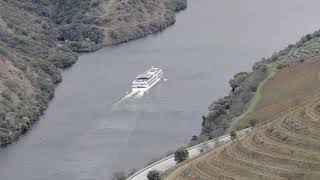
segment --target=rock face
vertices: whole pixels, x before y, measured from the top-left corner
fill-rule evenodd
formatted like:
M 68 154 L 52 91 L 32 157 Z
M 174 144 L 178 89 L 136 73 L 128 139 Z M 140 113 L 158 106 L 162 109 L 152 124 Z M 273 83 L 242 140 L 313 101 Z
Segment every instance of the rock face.
M 54 95 L 55 84 L 59 83 L 62 79 L 60 69 L 71 66 L 78 58 L 76 52 L 92 52 L 106 45 L 114 45 L 145 36 L 162 30 L 175 22 L 175 12 L 187 8 L 187 0 L 87 0 L 83 1 L 73 0 L 0 0 L 0 145 L 7 145 L 16 139 L 30 127 L 39 117 L 46 108 L 48 102 Z

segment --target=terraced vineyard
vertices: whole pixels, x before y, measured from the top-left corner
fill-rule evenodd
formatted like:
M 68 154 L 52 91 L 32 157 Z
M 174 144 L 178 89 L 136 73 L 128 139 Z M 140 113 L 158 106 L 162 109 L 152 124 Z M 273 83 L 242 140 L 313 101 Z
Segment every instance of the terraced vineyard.
M 248 136 L 241 140 L 236 140 L 229 144 L 222 146 L 215 150 L 204 155 L 185 165 L 178 168 L 169 175 L 166 179 L 204 179 L 260 179 L 304 179 L 313 180 L 320 179 L 320 113 L 319 109 L 320 97 L 318 94 L 309 103 L 294 109 L 282 115 L 270 122 L 255 128 Z
M 267 121 L 274 119 L 282 112 L 288 111 L 288 109 L 298 106 L 304 103 L 313 96 L 320 87 L 319 79 L 320 65 L 320 58 L 319 56 L 312 58 L 307 60 L 303 63 L 301 63 L 285 68 L 278 72 L 265 83 L 261 89 L 260 97 L 258 102 L 255 105 L 250 112 L 246 113 L 240 118 L 236 121 L 234 121 L 232 126 L 233 130 L 237 130 L 249 125 L 250 120 L 255 120 L 259 123 Z
M 262 179 L 283 180 L 281 179 L 300 180 L 320 180 L 320 88 L 319 86 L 320 58 L 316 57 L 307 62 L 284 69 L 266 83 L 268 85 L 264 88 L 260 104 L 253 113 L 260 123 L 248 134 L 242 138 L 221 146 L 215 149 L 185 163 L 166 173 L 164 179 L 199 180 L 209 180 L 222 179 L 231 180 L 238 179 L 243 180 Z M 243 119 L 248 120 L 251 115 Z

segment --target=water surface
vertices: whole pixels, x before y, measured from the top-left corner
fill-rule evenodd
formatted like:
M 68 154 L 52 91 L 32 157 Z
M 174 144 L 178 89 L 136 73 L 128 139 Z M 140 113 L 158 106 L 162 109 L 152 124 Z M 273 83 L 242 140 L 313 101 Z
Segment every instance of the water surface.
M 4 149 L 0 149 L 0 180 L 7 180 L 50 180 L 109 179 L 113 171 L 141 167 L 150 159 L 171 150 L 188 141 L 191 136 L 200 132 L 201 116 L 207 112 L 207 108 L 211 101 L 227 94 L 229 90 L 227 82 L 235 72 L 248 71 L 256 60 L 270 55 L 288 44 L 296 41 L 303 35 L 318 29 L 320 13 L 319 9 L 320 1 L 312 0 L 244 0 L 240 1 L 228 0 L 189 0 L 189 8 L 178 15 L 176 24 L 162 33 L 115 47 L 105 48 L 95 53 L 82 55 L 77 63 L 70 69 L 63 72 L 64 79 L 57 89 L 55 97 L 45 114 L 32 130 L 17 142 Z M 159 83 L 148 93 L 141 97 L 128 98 L 120 103 L 116 103 L 130 90 L 130 84 L 134 77 L 152 65 L 160 67 L 164 70 L 167 81 Z

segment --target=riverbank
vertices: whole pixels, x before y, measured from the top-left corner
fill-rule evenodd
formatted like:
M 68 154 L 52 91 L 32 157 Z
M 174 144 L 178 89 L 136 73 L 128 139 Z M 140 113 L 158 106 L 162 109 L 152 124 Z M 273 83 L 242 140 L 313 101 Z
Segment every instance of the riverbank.
M 269 120 L 278 116 L 282 113 L 288 111 L 306 103 L 314 93 L 319 88 L 317 84 L 318 80 L 319 65 L 319 60 L 318 53 L 320 49 L 319 36 L 319 30 L 311 34 L 306 35 L 294 45 L 289 45 L 289 47 L 275 54 L 269 59 L 264 59 L 254 64 L 253 72 L 241 72 L 236 74 L 233 79 L 229 82 L 232 89 L 231 93 L 235 93 L 233 97 L 228 97 L 228 103 L 225 99 L 221 99 L 208 108 L 214 113 L 225 113 L 226 117 L 232 113 L 232 108 L 229 112 L 230 107 L 235 106 L 232 102 L 246 93 L 253 92 L 253 96 L 249 98 L 241 114 L 230 119 L 230 125 L 226 125 L 225 134 L 232 130 L 237 131 L 249 128 L 253 126 L 265 123 Z M 172 165 L 173 169 L 169 171 L 159 168 L 145 168 L 137 173 L 141 177 L 146 175 L 149 171 L 156 169 L 160 172 L 164 172 L 164 178 L 169 175 L 173 180 L 177 176 L 184 173 L 181 169 L 189 168 L 194 164 L 205 160 L 204 155 L 194 158 L 192 158 L 183 164 L 176 167 Z M 199 143 L 198 137 L 193 137 L 190 143 L 191 146 Z M 213 141 L 214 137 L 211 133 L 206 140 Z M 206 117 L 202 119 L 210 118 L 210 114 Z M 199 138 L 204 138 L 202 133 Z M 216 150 L 209 153 L 216 153 Z M 254 86 L 252 82 L 257 82 Z M 234 91 L 240 91 L 240 94 Z M 228 110 L 223 110 L 224 107 Z M 293 59 L 292 55 L 295 55 Z M 258 79 L 260 81 L 254 81 Z M 213 131 L 212 133 L 217 133 Z
M 253 96 L 248 102 L 246 108 L 241 115 L 233 119 L 229 128 L 231 130 L 239 130 L 263 123 L 276 117 L 281 113 L 293 109 L 309 100 L 316 89 L 318 89 L 318 83 L 319 62 L 318 51 L 320 47 L 318 35 L 319 31 L 317 31 L 312 34 L 304 36 L 300 41 L 286 49 L 281 51 L 282 55 L 274 54 L 273 56 L 274 60 L 268 59 L 270 60 L 264 59 L 260 62 L 256 63 L 255 66 L 259 63 L 264 63 L 262 72 L 265 72 L 264 77 L 256 86 Z M 230 81 L 234 91 L 239 88 L 238 84 L 240 84 L 248 78 L 252 78 L 245 84 L 241 87 L 245 89 L 247 85 L 252 91 L 252 81 L 258 77 L 262 77 L 256 75 L 257 72 L 247 73 L 243 72 L 235 75 L 235 78 Z M 155 168 L 152 166 L 143 169 L 136 174 L 140 178 L 144 177 L 146 180 L 146 174 L 152 170 L 157 170 L 161 172 L 166 171 L 169 167 L 164 168 L 159 167 Z M 174 178 L 178 175 L 183 172 L 178 169 L 185 168 L 180 165 L 175 169 L 173 169 L 174 173 L 170 172 L 165 172 L 166 176 L 168 174 Z M 188 168 L 199 160 L 203 161 L 200 156 L 194 160 L 192 159 L 185 163 Z M 220 103 L 219 108 L 232 105 L 232 100 L 231 103 L 227 105 Z M 213 107 L 213 109 L 216 113 L 220 113 L 218 107 Z M 172 164 L 170 167 L 174 167 L 175 164 L 172 160 Z M 304 95 L 300 93 L 304 91 Z M 256 120 L 253 122 L 249 121 L 251 120 Z M 295 54 L 294 58 L 291 56 Z M 214 154 L 216 152 L 209 152 Z
M 232 125 L 237 118 L 248 110 L 253 109 L 259 99 L 259 85 L 265 81 L 266 79 L 270 77 L 270 73 L 274 75 L 272 68 L 280 69 L 303 62 L 306 59 L 319 55 L 320 47 L 320 30 L 318 30 L 313 33 L 302 37 L 297 43 L 288 45 L 286 48 L 275 53 L 269 58 L 264 58 L 253 65 L 252 72 L 241 72 L 236 74 L 229 82 L 231 89 L 229 95 L 213 102 L 209 107 L 209 113 L 203 117 L 202 128 L 201 134 L 198 137 L 191 140 L 191 144 L 195 144 L 221 135 L 233 129 L 237 130 L 246 128 L 250 126 L 250 119 L 236 125 Z
M 247 0 L 243 2 L 202 0 L 204 1 L 189 1 L 188 9 L 178 14 L 176 24 L 162 33 L 114 47 L 104 48 L 94 53 L 84 53 L 73 67 L 63 71 L 63 81 L 55 90 L 55 97 L 50 103 L 45 113 L 37 123 L 32 126 L 32 130 L 8 147 L 0 149 L 0 171 L 2 180 L 18 180 L 27 177 L 31 179 L 64 180 L 92 179 L 99 180 L 111 177 L 112 172 L 143 167 L 147 161 L 177 147 L 181 144 L 189 141 L 191 135 L 200 133 L 201 115 L 205 113 L 210 101 L 226 95 L 229 90 L 228 80 L 237 72 L 249 70 L 256 59 L 267 56 L 303 35 L 318 28 L 316 23 L 320 13 L 312 1 L 305 2 L 297 1 L 263 1 Z M 144 96 L 138 99 L 130 99 L 113 109 L 113 105 L 130 90 L 130 83 L 137 73 L 142 72 L 151 65 L 158 66 L 164 70 L 167 81 L 161 83 Z M 300 7 L 303 11 L 298 14 L 294 11 L 295 7 Z
M 248 179 L 280 179 L 284 178 L 299 179 L 318 179 L 319 177 L 316 168 L 310 168 L 310 164 L 316 164 L 320 161 L 314 156 L 317 152 L 319 133 L 318 119 L 319 113 L 319 82 L 320 60 L 319 56 L 311 58 L 307 58 L 296 64 L 292 64 L 282 69 L 265 83 L 261 89 L 261 98 L 254 108 L 236 123 L 248 123 L 248 120 L 255 118 L 256 122 L 252 125 L 253 129 L 245 138 L 236 140 L 212 151 L 207 155 L 201 155 L 172 170 L 171 172 L 167 172 L 169 179 L 192 177 L 194 179 L 198 179 L 204 177 L 211 179 L 226 177 L 237 179 L 247 178 Z
M 69 67 L 78 60 L 77 52 L 93 52 L 105 46 L 118 44 L 149 35 L 163 30 L 175 22 L 175 13 L 187 7 L 187 0 L 164 0 L 142 1 L 134 0 L 120 1 L 116 0 L 104 1 L 70 1 L 66 3 L 58 0 L 54 2 L 44 0 L 36 3 L 32 2 L 8 1 L 0 0 L 0 58 L 2 63 L 0 81 L 0 145 L 10 144 L 29 129 L 35 121 L 37 121 L 47 107 L 48 103 L 54 96 L 55 87 L 62 79 L 60 69 Z
M 128 0 L 124 1 L 114 0 L 109 0 L 108 2 L 102 1 L 97 2 L 86 14 L 88 19 L 85 25 L 80 25 L 76 24 L 71 26 L 64 27 L 63 30 L 58 32 L 58 39 L 60 39 L 62 43 L 66 45 L 75 52 L 93 52 L 105 46 L 115 45 L 156 33 L 165 29 L 176 22 L 176 18 L 175 13 L 176 13 L 187 8 L 187 0 L 152 0 L 148 1 Z M 93 37 L 79 38 L 79 35 L 73 33 L 77 32 L 77 28 L 84 29 L 89 29 L 88 34 L 95 34 Z M 75 31 L 70 33 L 70 30 Z

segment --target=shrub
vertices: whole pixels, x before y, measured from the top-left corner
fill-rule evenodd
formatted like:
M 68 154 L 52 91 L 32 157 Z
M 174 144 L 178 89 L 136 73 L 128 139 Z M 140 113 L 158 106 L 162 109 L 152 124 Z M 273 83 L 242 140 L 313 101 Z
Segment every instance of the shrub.
M 176 163 L 180 163 L 184 161 L 189 157 L 189 153 L 186 147 L 180 147 L 174 154 L 174 161 L 175 159 Z
M 237 88 L 240 84 L 242 82 L 248 77 L 249 73 L 245 72 L 239 72 L 241 73 L 236 73 L 238 74 L 234 75 L 233 79 L 229 80 L 229 83 L 232 89 L 235 90 L 235 88 Z
M 193 135 L 189 144 L 191 146 L 192 146 L 196 145 L 200 143 L 200 140 L 198 136 L 194 135 L 194 137 Z
M 22 116 L 21 122 L 26 124 L 30 124 L 31 122 L 30 118 L 26 116 L 24 116 L 23 118 Z
M 149 171 L 149 173 L 147 175 L 148 180 L 161 180 L 160 173 L 160 172 L 156 170 L 151 170 L 153 171 Z
M 252 119 L 249 121 L 249 125 L 252 127 L 256 125 L 257 121 L 257 119 Z
M 312 39 L 312 35 L 310 34 L 308 34 L 305 36 L 307 40 L 308 41 Z
M 191 141 L 198 141 L 199 138 L 197 137 L 199 136 L 193 135 Z
M 260 83 L 261 83 L 261 79 L 256 78 L 254 79 L 253 80 L 249 82 L 249 84 L 250 82 L 249 87 L 252 92 L 256 92 L 258 88 Z
M 281 63 L 277 65 L 277 69 L 282 69 L 288 67 L 289 65 L 285 63 Z
M 230 133 L 230 137 L 232 141 L 233 140 L 237 138 L 237 135 L 235 131 L 231 131 Z

